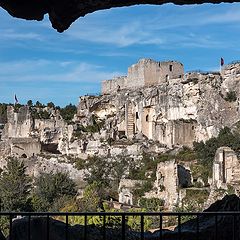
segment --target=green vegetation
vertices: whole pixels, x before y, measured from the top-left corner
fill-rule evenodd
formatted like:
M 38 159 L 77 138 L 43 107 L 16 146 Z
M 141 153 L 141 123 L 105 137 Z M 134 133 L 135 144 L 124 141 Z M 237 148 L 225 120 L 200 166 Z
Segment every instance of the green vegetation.
M 50 119 L 50 114 L 45 110 L 41 110 L 43 109 L 38 110 L 35 108 L 31 108 L 33 109 L 30 109 L 32 117 L 35 119 Z
M 149 212 L 154 212 L 158 211 L 158 212 L 163 210 L 164 202 L 164 200 L 156 198 L 152 198 L 150 199 L 142 197 L 142 198 L 139 199 L 139 205 L 140 207 L 145 209 Z
M 75 184 L 69 177 L 67 174 L 58 172 L 54 174 L 52 173 L 44 173 L 39 176 L 40 177 L 36 179 L 34 192 L 33 193 L 33 199 L 32 201 L 34 210 L 39 211 L 53 210 L 57 210 L 56 205 L 62 206 L 63 205 L 58 202 L 62 203 L 67 202 L 70 198 L 75 196 L 76 195 Z
M 226 97 L 224 99 L 227 101 L 231 102 L 235 102 L 237 100 L 237 96 L 235 91 L 229 91 L 228 93 L 227 91 Z
M 217 149 L 222 146 L 226 146 L 230 147 L 235 151 L 239 151 L 240 149 L 240 137 L 239 133 L 232 133 L 230 129 L 231 128 L 226 127 L 221 130 L 220 130 L 219 134 L 217 138 L 212 138 L 206 141 L 205 143 L 201 141 L 202 142 L 196 143 L 198 142 L 194 142 L 193 147 L 194 145 L 194 150 L 196 153 L 197 158 L 200 165 L 203 165 L 205 174 L 203 175 L 211 176 L 212 174 L 212 166 L 215 154 Z
M 14 158 L 10 158 L 7 160 L 7 164 L 4 168 L 0 176 L 0 191 L 1 205 L 1 209 L 5 211 L 30 211 L 30 196 L 31 184 L 31 180 L 26 174 L 26 168 L 23 163 L 18 160 Z
M 74 104 L 73 106 L 70 102 L 70 104 L 64 107 L 65 108 L 60 108 L 60 113 L 63 119 L 67 121 L 68 122 L 70 122 L 73 118 L 74 116 L 77 112 L 77 108 Z
M 4 125 L 7 121 L 7 108 L 8 104 L 3 103 L 1 104 L 0 102 L 0 123 L 4 123 Z

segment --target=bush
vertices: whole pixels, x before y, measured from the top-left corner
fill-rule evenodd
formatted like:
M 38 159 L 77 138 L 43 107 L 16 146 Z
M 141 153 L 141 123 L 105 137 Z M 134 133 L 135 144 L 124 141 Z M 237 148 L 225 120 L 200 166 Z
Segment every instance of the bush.
M 9 211 L 29 211 L 30 209 L 29 199 L 29 195 L 31 188 L 31 180 L 26 174 L 26 168 L 23 163 L 23 162 L 18 161 L 20 160 L 13 158 L 11 158 L 7 160 L 7 164 L 4 168 L 0 176 L 0 195 L 2 206 L 1 204 L 2 210 Z
M 77 108 L 74 104 L 73 106 L 70 102 L 70 104 L 64 107 L 65 108 L 60 108 L 60 113 L 63 119 L 69 122 L 73 119 L 74 116 L 77 112 Z
M 225 100 L 231 102 L 235 102 L 237 100 L 237 96 L 235 91 L 231 91 L 227 92 L 227 94 L 225 98 Z
M 38 178 L 36 180 L 35 184 L 36 186 L 34 190 L 32 201 L 34 209 L 34 210 L 41 211 L 48 211 L 58 200 L 64 196 L 70 197 L 73 198 L 76 194 L 77 193 L 75 189 L 76 186 L 72 179 L 69 178 L 68 174 L 59 172 L 54 174 L 52 173 L 44 173 Z

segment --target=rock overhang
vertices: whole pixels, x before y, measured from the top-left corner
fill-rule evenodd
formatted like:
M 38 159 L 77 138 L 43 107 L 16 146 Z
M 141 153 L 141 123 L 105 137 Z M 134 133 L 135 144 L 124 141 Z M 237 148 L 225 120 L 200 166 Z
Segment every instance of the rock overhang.
M 48 14 L 53 28 L 55 28 L 58 32 L 62 32 L 68 29 L 72 23 L 80 17 L 82 17 L 89 13 L 95 12 L 95 11 L 117 7 L 132 6 L 132 5 L 147 4 L 161 5 L 167 3 L 171 3 L 179 5 L 192 4 L 215 3 L 228 3 L 239 2 L 232 0 L 169 0 L 127 0 L 129 1 L 121 0 L 57 0 L 23 0 L 19 1 L 11 0 L 0 0 L 0 6 L 3 8 L 11 15 L 18 18 L 22 18 L 28 20 L 36 20 L 40 21 L 43 20 L 45 14 Z

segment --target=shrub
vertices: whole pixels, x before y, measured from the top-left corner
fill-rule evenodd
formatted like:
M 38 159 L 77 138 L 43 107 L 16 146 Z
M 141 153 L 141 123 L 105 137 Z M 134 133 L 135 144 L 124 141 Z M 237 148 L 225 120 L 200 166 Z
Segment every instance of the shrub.
M 23 163 L 23 162 L 18 161 L 20 160 L 13 158 L 11 158 L 7 160 L 7 164 L 4 168 L 0 176 L 0 196 L 2 203 L 2 210 L 9 211 L 23 211 L 30 210 L 29 198 L 29 194 L 31 189 L 31 180 L 26 174 L 26 168 Z
M 227 94 L 225 98 L 225 100 L 231 102 L 235 102 L 237 100 L 237 96 L 235 91 L 231 91 L 227 92 Z
M 68 174 L 58 172 L 54 174 L 52 173 L 45 173 L 41 174 L 41 176 L 37 178 L 35 184 L 36 186 L 34 190 L 32 203 L 33 203 L 34 210 L 41 211 L 47 211 L 51 208 L 54 203 L 64 196 L 73 197 L 76 195 L 75 184 L 72 179 L 69 178 Z

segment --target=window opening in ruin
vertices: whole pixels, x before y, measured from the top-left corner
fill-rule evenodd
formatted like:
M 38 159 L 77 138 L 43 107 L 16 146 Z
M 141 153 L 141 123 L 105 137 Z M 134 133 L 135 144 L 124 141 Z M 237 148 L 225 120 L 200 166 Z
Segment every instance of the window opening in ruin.
M 169 75 L 166 75 L 166 80 L 169 80 Z
M 136 114 L 136 119 L 139 119 L 139 116 L 137 111 Z
M 173 70 L 173 65 L 169 65 L 169 69 L 171 73 Z
M 196 129 L 194 128 L 196 127 L 192 126 L 192 130 Z
M 149 115 L 146 115 L 146 122 L 150 121 L 149 120 Z
M 23 158 L 27 158 L 27 155 L 26 154 L 22 154 L 21 158 L 22 157 Z

